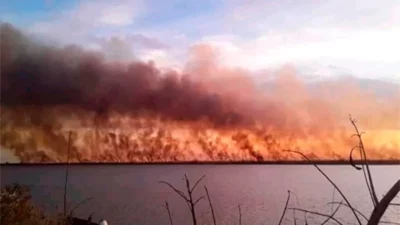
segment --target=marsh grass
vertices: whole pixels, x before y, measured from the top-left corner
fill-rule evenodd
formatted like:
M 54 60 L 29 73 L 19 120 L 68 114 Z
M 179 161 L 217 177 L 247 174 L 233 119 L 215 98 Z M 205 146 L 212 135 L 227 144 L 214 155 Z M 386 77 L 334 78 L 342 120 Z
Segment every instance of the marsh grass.
M 288 190 L 288 196 L 278 224 L 281 225 L 284 219 L 290 215 L 286 212 L 289 210 L 293 211 L 293 224 L 297 225 L 296 216 L 296 212 L 304 213 L 305 224 L 308 225 L 307 216 L 309 214 L 323 218 L 323 222 L 315 224 L 324 225 L 330 221 L 340 225 L 345 224 L 371 225 L 386 224 L 400 225 L 399 221 L 381 221 L 382 217 L 389 207 L 399 207 L 400 205 L 391 201 L 396 197 L 400 191 L 400 180 L 397 181 L 386 193 L 380 200 L 376 194 L 374 185 L 368 162 L 366 153 L 362 139 L 363 133 L 359 131 L 355 120 L 350 117 L 350 121 L 356 133 L 352 136 L 358 138 L 358 145 L 351 149 L 349 157 L 351 166 L 357 170 L 362 171 L 371 200 L 372 204 L 372 212 L 368 217 L 355 208 L 341 190 L 339 186 L 316 164 L 311 161 L 306 155 L 298 151 L 284 150 L 291 154 L 298 154 L 310 162 L 334 188 L 334 193 L 338 192 L 343 200 L 329 202 L 328 205 L 336 205 L 336 208 L 329 214 L 297 207 L 289 207 L 289 203 L 292 195 L 296 194 Z M 67 163 L 64 190 L 63 214 L 48 215 L 42 210 L 34 206 L 32 202 L 29 187 L 17 184 L 12 184 L 1 189 L 0 202 L 1 225 L 71 225 L 71 221 L 67 218 L 71 218 L 75 209 L 93 199 L 87 198 L 68 210 L 67 205 L 68 166 L 70 146 L 68 143 Z M 166 181 L 159 181 L 159 183 L 167 186 L 181 198 L 185 201 L 190 212 L 193 225 L 198 225 L 199 223 L 196 212 L 196 205 L 205 198 L 202 196 L 195 198 L 194 193 L 197 187 L 205 177 L 205 175 L 200 178 L 193 184 L 185 173 L 184 180 L 186 187 L 185 192 L 176 188 L 174 185 Z M 342 206 L 351 211 L 354 216 L 354 221 L 342 221 L 336 217 L 337 212 Z M 219 224 L 215 216 L 215 212 L 208 188 L 204 186 L 212 217 L 213 225 Z M 174 225 L 172 214 L 168 202 L 165 202 L 165 207 L 167 211 L 170 225 Z M 355 165 L 353 158 L 357 149 L 361 157 L 361 166 Z M 237 224 L 242 225 L 242 212 L 241 207 L 238 203 L 238 220 Z
M 335 216 L 341 206 L 344 206 L 351 211 L 355 219 L 355 224 L 364 225 L 370 225 L 387 224 L 400 225 L 400 222 L 396 221 L 382 221 L 381 218 L 390 206 L 394 207 L 399 206 L 398 203 L 392 203 L 392 200 L 397 196 L 400 191 L 400 179 L 395 183 L 380 200 L 377 196 L 374 184 L 368 163 L 368 160 L 364 145 L 362 138 L 363 132 L 360 132 L 357 126 L 357 121 L 350 116 L 350 122 L 354 128 L 355 132 L 351 137 L 356 137 L 358 141 L 358 145 L 351 149 L 349 157 L 350 165 L 354 168 L 363 172 L 364 177 L 368 191 L 370 195 L 373 207 L 373 211 L 369 217 L 364 215 L 351 204 L 348 197 L 346 197 L 338 185 L 316 164 L 306 155 L 299 151 L 289 150 L 283 150 L 291 154 L 297 154 L 301 156 L 317 169 L 334 188 L 334 193 L 338 192 L 342 198 L 342 202 L 331 202 L 327 204 L 336 204 L 337 206 L 334 211 L 330 214 L 294 207 L 288 207 L 292 192 L 288 189 L 288 195 L 283 212 L 282 213 L 278 225 L 282 224 L 283 220 L 287 215 L 287 210 L 293 210 L 293 221 L 295 225 L 297 225 L 295 211 L 304 213 L 305 220 L 305 224 L 308 225 L 307 214 L 311 214 L 317 216 L 325 218 L 320 225 L 324 225 L 331 220 L 340 225 L 345 224 Z M 353 159 L 355 150 L 358 150 L 361 157 L 361 167 L 356 165 L 355 164 Z M 205 188 L 212 214 L 212 217 L 214 225 L 217 223 L 208 190 Z M 182 192 L 167 182 L 163 181 L 161 182 L 169 185 L 174 191 L 187 201 L 189 200 L 184 196 Z M 238 225 L 242 224 L 242 218 L 240 205 L 238 205 L 239 220 Z M 197 225 L 196 220 L 197 222 L 196 214 L 192 213 L 193 225 Z M 190 182 L 185 174 L 185 179 L 187 184 L 191 183 Z M 197 181 L 195 186 L 205 177 L 203 176 Z M 189 195 L 193 194 L 188 186 L 187 187 Z M 348 224 L 354 224 L 350 221 L 344 221 Z M 365 221 L 364 223 L 360 217 L 362 217 Z

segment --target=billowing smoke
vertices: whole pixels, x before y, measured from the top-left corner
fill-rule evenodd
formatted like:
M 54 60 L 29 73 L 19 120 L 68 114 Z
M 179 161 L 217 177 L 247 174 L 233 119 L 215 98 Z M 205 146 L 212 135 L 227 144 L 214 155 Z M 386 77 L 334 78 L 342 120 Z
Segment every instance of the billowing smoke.
M 1 24 L 1 145 L 12 150 L 24 161 L 64 161 L 67 146 L 71 145 L 72 158 L 76 161 L 163 161 L 186 160 L 252 160 L 285 159 L 290 156 L 283 153 L 283 149 L 301 149 L 314 158 L 345 158 L 349 149 L 355 143 L 349 138 L 352 134 L 347 118 L 351 112 L 369 133 L 366 137 L 366 145 L 370 144 L 371 158 L 400 158 L 400 91 L 395 88 L 393 92 L 383 98 L 368 89 L 360 89 L 357 79 L 350 78 L 324 83 L 315 84 L 311 87 L 298 78 L 296 70 L 288 66 L 271 74 L 256 78 L 249 72 L 243 69 L 230 69 L 218 64 L 218 52 L 209 46 L 201 45 L 191 48 L 191 56 L 182 72 L 159 70 L 154 64 L 137 61 L 126 62 L 107 61 L 101 52 L 88 51 L 81 47 L 72 45 L 60 48 L 47 46 L 40 42 L 32 40 L 9 24 Z M 69 142 L 69 130 L 73 133 Z

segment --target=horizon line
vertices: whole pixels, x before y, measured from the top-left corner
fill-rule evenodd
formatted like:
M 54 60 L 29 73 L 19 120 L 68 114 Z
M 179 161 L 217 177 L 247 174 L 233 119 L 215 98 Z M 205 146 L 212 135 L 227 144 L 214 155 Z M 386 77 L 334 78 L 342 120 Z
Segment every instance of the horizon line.
M 244 160 L 242 161 L 177 161 L 163 162 L 159 161 L 151 162 L 72 162 L 68 163 L 62 162 L 10 162 L 0 163 L 0 166 L 9 166 L 7 165 L 15 166 L 22 165 L 32 166 L 39 165 L 37 166 L 66 165 L 130 165 L 311 165 L 315 164 L 320 165 L 347 165 L 351 166 L 350 160 L 311 160 L 311 162 L 304 160 L 285 160 L 263 161 L 248 161 Z M 367 163 L 371 165 L 400 165 L 400 158 L 395 160 L 367 160 Z M 357 160 L 353 161 L 355 165 L 365 164 L 363 160 Z

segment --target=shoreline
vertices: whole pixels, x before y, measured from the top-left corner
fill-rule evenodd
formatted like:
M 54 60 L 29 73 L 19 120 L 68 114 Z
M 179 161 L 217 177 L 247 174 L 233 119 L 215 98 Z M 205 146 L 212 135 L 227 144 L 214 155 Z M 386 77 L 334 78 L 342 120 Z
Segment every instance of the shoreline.
M 144 165 L 310 165 L 314 164 L 321 165 L 347 165 L 351 166 L 350 161 L 346 160 L 315 160 L 311 162 L 305 161 L 281 160 L 276 161 L 191 161 L 169 162 L 125 162 L 121 163 L 115 162 L 85 162 L 79 163 L 73 162 L 68 164 L 69 165 L 105 166 L 118 165 L 116 166 L 125 165 L 131 165 L 135 166 Z M 0 166 L 55 166 L 68 165 L 65 163 L 50 162 L 48 163 L 0 163 Z M 400 165 L 400 160 L 368 160 L 368 165 Z M 359 160 L 353 161 L 357 166 L 365 163 Z

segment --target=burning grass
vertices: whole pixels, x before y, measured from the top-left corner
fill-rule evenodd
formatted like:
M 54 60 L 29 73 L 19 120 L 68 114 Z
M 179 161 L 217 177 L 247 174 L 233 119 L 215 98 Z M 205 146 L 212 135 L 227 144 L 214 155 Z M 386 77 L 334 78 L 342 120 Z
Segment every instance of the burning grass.
M 315 167 L 334 188 L 334 190 L 340 194 L 341 198 L 340 202 L 333 200 L 327 204 L 337 205 L 331 214 L 290 206 L 291 196 L 296 194 L 288 190 L 288 196 L 281 216 L 278 225 L 281 225 L 285 217 L 289 217 L 287 211 L 293 211 L 293 222 L 297 225 L 295 212 L 299 212 L 304 213 L 306 225 L 307 223 L 307 214 L 311 214 L 323 218 L 323 223 L 317 223 L 323 225 L 331 221 L 339 225 L 346 224 L 371 225 L 386 224 L 400 225 L 395 221 L 380 221 L 388 207 L 398 207 L 398 203 L 392 203 L 392 200 L 397 196 L 400 191 L 400 180 L 397 181 L 386 193 L 382 198 L 378 197 L 375 191 L 375 187 L 368 163 L 367 155 L 362 137 L 363 133 L 359 131 L 355 119 L 349 118 L 356 132 L 353 136 L 357 138 L 358 144 L 350 151 L 350 160 L 351 166 L 363 173 L 370 196 L 373 208 L 371 215 L 367 216 L 355 208 L 339 187 L 318 165 L 314 164 L 308 156 L 301 152 L 293 150 L 287 150 L 288 153 L 298 155 L 306 160 Z M 70 145 L 68 145 L 68 155 L 64 195 L 64 214 L 60 217 L 49 217 L 32 205 L 27 187 L 16 185 L 10 186 L 3 188 L 1 194 L 1 222 L 6 225 L 23 224 L 36 224 L 40 225 L 45 224 L 67 224 L 68 221 L 61 218 L 69 218 L 78 205 L 68 212 L 66 204 L 67 200 L 68 171 L 68 167 L 70 151 Z M 185 173 L 184 179 L 186 186 L 186 192 L 178 189 L 172 184 L 166 181 L 160 181 L 159 183 L 167 186 L 181 198 L 182 198 L 187 205 L 190 211 L 193 225 L 199 224 L 198 214 L 196 214 L 196 205 L 201 201 L 207 199 L 211 210 L 213 225 L 217 225 L 220 221 L 216 220 L 214 209 L 208 188 L 204 186 L 205 194 L 204 196 L 195 195 L 196 188 L 200 185 L 205 176 L 200 177 L 196 182 L 192 183 Z M 353 215 L 354 221 L 345 221 L 336 217 L 336 214 L 341 207 L 346 207 Z M 174 225 L 173 218 L 169 204 L 165 201 L 165 206 L 168 216 L 170 225 Z M 361 157 L 361 166 L 355 164 L 352 159 L 355 150 L 358 151 Z M 242 224 L 242 213 L 241 206 L 238 204 L 238 225 Z M 71 137 L 67 143 L 70 144 Z

